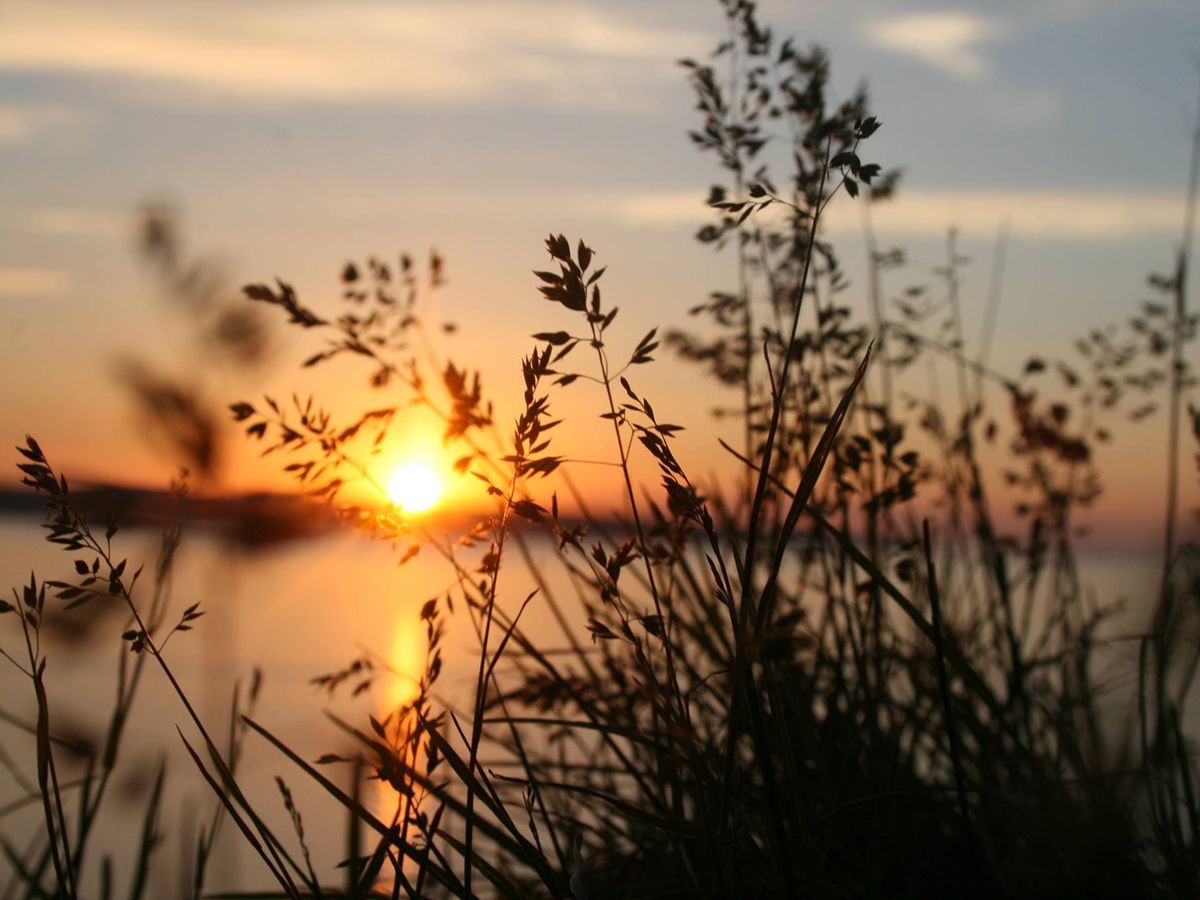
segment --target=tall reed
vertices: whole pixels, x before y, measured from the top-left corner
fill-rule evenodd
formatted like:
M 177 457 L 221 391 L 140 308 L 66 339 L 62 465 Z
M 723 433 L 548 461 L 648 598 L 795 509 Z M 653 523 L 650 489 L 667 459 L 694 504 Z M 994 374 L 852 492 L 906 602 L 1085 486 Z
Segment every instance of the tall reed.
M 419 296 L 443 283 L 443 261 L 421 266 L 407 256 L 342 269 L 344 313 L 332 318 L 303 304 L 284 281 L 247 286 L 246 296 L 323 341 L 304 365 L 318 366 L 342 355 L 368 365 L 368 381 L 390 399 L 357 416 L 326 408 L 314 398 L 231 405 L 232 415 L 314 501 L 333 505 L 347 522 L 407 547 L 406 560 L 423 547 L 444 559 L 452 587 L 422 608 L 430 652 L 414 700 L 361 726 L 333 717 L 357 751 L 329 754 L 312 763 L 287 745 L 262 718 L 242 719 L 245 728 L 291 761 L 351 823 L 343 885 L 337 890 L 314 871 L 295 799 L 280 783 L 300 857 L 267 827 L 259 806 L 237 784 L 233 747 L 219 751 L 168 667 L 159 604 L 143 613 L 107 536 L 102 542 L 72 506 L 67 485 L 32 440 L 23 451 L 28 482 L 51 500 L 52 536 L 80 559 L 80 582 L 50 584 L 68 603 L 110 590 L 128 605 L 136 673 L 148 654 L 179 694 L 198 735 L 202 752 L 187 748 L 232 820 L 278 885 L 278 896 L 1188 896 L 1200 890 L 1198 797 L 1183 704 L 1197 668 L 1197 653 L 1184 654 L 1179 628 L 1199 598 L 1192 556 L 1177 543 L 1178 449 L 1171 449 L 1164 565 L 1158 609 L 1148 632 L 1140 636 L 1136 746 L 1115 736 L 1102 711 L 1098 650 L 1111 609 L 1095 607 L 1084 587 L 1077 542 L 1080 514 L 1100 493 L 1094 446 L 1109 437 L 1110 420 L 1149 414 L 1136 403 L 1166 387 L 1171 448 L 1177 448 L 1191 385 L 1185 350 L 1196 329 L 1185 296 L 1196 163 L 1175 276 L 1155 281 L 1175 304 L 1148 304 L 1127 328 L 1095 329 L 1061 360 L 1028 359 L 1019 375 L 1001 374 L 989 361 L 990 323 L 974 351 L 961 312 L 965 263 L 952 232 L 933 280 L 888 302 L 904 253 L 880 248 L 871 226 L 871 204 L 889 201 L 899 177 L 862 157 L 879 125 L 864 89 L 836 104 L 828 98 L 829 60 L 820 49 L 801 51 L 760 23 L 749 0 L 722 0 L 729 29 L 713 60 L 684 62 L 703 122 L 691 136 L 728 182 L 709 196 L 713 218 L 696 237 L 729 256 L 735 291 L 718 291 L 693 308 L 700 330 L 651 331 L 630 347 L 611 337 L 619 307 L 602 294 L 597 251 L 551 233 L 535 284 L 548 303 L 544 329 L 521 364 L 524 388 L 511 431 L 498 426 L 478 373 L 439 358 L 423 323 Z M 441 421 L 460 467 L 480 480 L 495 509 L 455 541 L 409 521 L 389 506 L 371 452 L 416 404 Z M 638 383 L 637 372 L 665 348 L 702 367 L 733 399 L 718 412 L 738 423 L 728 450 L 732 475 L 716 485 L 693 481 L 673 447 L 680 427 L 663 417 Z M 21 884 L 74 897 L 87 827 L 65 816 L 48 723 L 38 719 L 39 794 L 47 845 L 37 866 L 21 864 Z M 553 430 L 597 414 L 611 431 L 610 461 L 619 473 L 623 512 L 614 518 L 589 516 Z M 866 317 L 844 300 L 849 286 L 835 248 L 820 227 L 830 203 L 862 205 L 868 255 Z M 448 615 L 467 616 L 478 642 L 470 697 L 459 709 L 436 693 Z M 35 581 L 5 610 L 20 614 L 29 658 L 22 664 L 40 701 L 44 664 L 36 639 L 45 590 Z M 321 688 L 363 690 L 382 672 L 370 656 L 317 679 Z M 543 606 L 560 628 L 565 649 L 547 647 L 522 627 L 528 609 Z M 368 809 L 357 786 L 364 776 L 389 784 L 397 801 L 388 816 Z M 915 388 L 923 373 L 949 366 L 947 397 Z M 657 468 L 658 487 L 638 484 L 633 455 L 642 454 Z M 582 516 L 561 515 L 555 484 L 576 493 Z M 530 595 L 509 585 L 525 565 L 538 590 Z M 353 481 L 377 493 L 377 503 L 347 500 Z M 602 404 L 591 412 L 574 398 L 589 383 Z M 555 574 L 535 543 L 554 542 Z M 996 509 L 1014 501 L 1018 533 Z M 348 765 L 353 789 L 327 766 Z M 554 585 L 572 584 L 580 598 L 561 597 Z M 188 627 L 199 611 L 187 610 L 177 628 Z

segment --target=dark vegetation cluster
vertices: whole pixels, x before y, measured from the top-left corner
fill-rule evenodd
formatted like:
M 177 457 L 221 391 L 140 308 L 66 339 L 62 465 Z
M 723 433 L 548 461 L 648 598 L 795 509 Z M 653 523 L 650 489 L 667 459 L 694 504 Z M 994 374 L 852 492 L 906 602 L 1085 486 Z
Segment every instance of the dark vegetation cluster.
M 150 588 L 115 550 L 116 523 L 99 533 L 75 511 L 68 485 L 32 438 L 21 451 L 26 482 L 49 502 L 48 538 L 73 556 L 75 578 L 31 582 L 1 607 L 28 652 L 12 662 L 27 676 L 37 699 L 35 800 L 44 810 L 44 834 L 25 853 L 3 840 L 18 896 L 77 896 L 92 824 L 119 755 L 125 719 L 147 665 L 169 678 L 192 723 L 187 749 L 220 803 L 193 853 L 188 890 L 203 895 L 207 857 L 221 822 L 239 830 L 278 885 L 271 896 L 826 897 L 1180 897 L 1200 894 L 1200 795 L 1185 712 L 1199 659 L 1197 549 L 1180 538 L 1179 479 L 1197 476 L 1181 449 L 1200 429 L 1186 353 L 1197 323 L 1187 306 L 1190 220 L 1171 273 L 1150 279 L 1154 295 L 1126 325 L 1093 329 L 1061 360 L 1032 359 L 1014 376 L 990 363 L 994 307 L 977 342 L 966 339 L 959 302 L 964 262 L 950 234 L 944 264 L 929 283 L 900 287 L 905 253 L 877 244 L 870 211 L 899 189 L 899 174 L 865 160 L 878 121 L 863 89 L 842 103 L 829 98 L 827 55 L 777 38 L 746 0 L 722 0 L 730 35 L 709 59 L 684 61 L 701 122 L 690 138 L 720 169 L 698 239 L 729 259 L 737 282 L 691 309 L 695 325 L 619 346 L 608 337 L 619 308 L 602 294 L 604 267 L 587 243 L 552 234 L 535 284 L 548 302 L 545 325 L 522 364 L 524 391 L 511 431 L 502 427 L 475 371 L 439 359 L 418 298 L 443 280 L 443 261 L 346 264 L 340 315 L 318 314 L 285 283 L 249 285 L 244 293 L 320 341 L 303 365 L 359 357 L 381 403 L 356 416 L 298 397 L 234 403 L 231 414 L 313 499 L 335 506 L 346 521 L 396 543 L 402 562 L 424 549 L 443 556 L 454 586 L 422 606 L 430 653 L 413 702 L 360 725 L 335 719 L 357 750 L 304 760 L 236 699 L 227 738 L 212 737 L 170 671 L 165 644 L 202 614 L 192 606 L 168 628 L 166 585 L 179 530 L 169 527 Z M 1165 405 L 1167 491 L 1161 581 L 1141 634 L 1121 636 L 1134 662 L 1128 716 L 1106 713 L 1100 650 L 1116 639 L 1084 584 L 1077 555 L 1081 513 L 1102 490 L 1094 452 L 1119 418 L 1148 416 Z M 47 656 L 39 631 L 50 606 L 121 602 L 128 608 L 118 698 L 108 735 L 77 780 L 64 780 L 45 687 Z M 426 531 L 388 507 L 371 456 L 413 405 L 436 413 L 461 470 L 480 478 L 495 511 L 454 541 Z M 726 447 L 734 476 L 720 485 L 693 482 L 672 446 L 678 430 L 637 387 L 637 370 L 668 348 L 728 389 L 718 414 L 737 427 Z M 296 834 L 276 835 L 238 784 L 238 749 L 246 738 L 267 740 L 353 824 L 343 871 L 314 872 L 300 813 L 285 782 L 278 783 Z M 560 519 L 556 488 L 573 489 L 570 462 L 554 451 L 555 428 L 571 428 L 587 386 L 598 392 L 626 507 L 620 521 Z M 820 224 L 831 202 L 861 204 L 868 255 L 864 314 L 847 303 L 848 279 Z M 447 616 L 467 616 L 479 643 L 471 697 L 457 709 L 437 697 Z M 556 595 L 548 572 L 533 567 L 534 594 L 513 596 L 504 576 L 528 561 L 541 534 L 584 599 Z M 387 669 L 367 656 L 316 680 L 327 693 L 364 693 Z M 156 847 L 160 771 L 130 881 L 136 898 Z M 916 393 L 911 372 L 933 359 L 949 361 L 954 379 L 937 399 Z M 531 640 L 521 621 L 536 606 L 561 625 L 562 653 Z M 397 804 L 383 817 L 360 800 L 364 778 L 390 784 Z M 630 472 L 634 454 L 649 454 L 661 483 L 643 490 Z M 350 481 L 375 487 L 381 504 L 350 504 L 341 494 Z

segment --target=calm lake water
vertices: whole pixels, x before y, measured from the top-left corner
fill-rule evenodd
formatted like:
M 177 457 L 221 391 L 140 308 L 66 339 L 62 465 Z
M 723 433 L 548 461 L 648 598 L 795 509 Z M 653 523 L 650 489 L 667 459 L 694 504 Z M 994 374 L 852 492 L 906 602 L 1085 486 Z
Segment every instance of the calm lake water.
M 323 753 L 348 749 L 348 743 L 322 713 L 329 708 L 356 725 L 400 696 L 406 687 L 395 679 L 356 699 L 324 696 L 309 683 L 314 676 L 338 669 L 368 650 L 405 672 L 418 672 L 423 658 L 424 628 L 417 617 L 423 602 L 451 588 L 454 579 L 447 565 L 427 550 L 400 569 L 392 548 L 355 535 L 340 534 L 276 545 L 252 554 L 232 548 L 209 533 L 187 532 L 179 554 L 171 607 L 175 615 L 196 601 L 208 612 L 193 632 L 174 636 L 164 654 L 210 726 L 227 721 L 232 686 L 258 666 L 265 675 L 256 718 L 311 761 Z M 103 853 L 113 854 L 119 875 L 137 846 L 143 802 L 158 759 L 166 755 L 170 782 L 160 829 L 165 837 L 150 896 L 178 895 L 181 836 L 194 843 L 196 815 L 210 816 L 215 801 L 182 749 L 176 725 L 192 740 L 194 732 L 158 669 L 148 667 L 126 744 L 118 795 L 89 852 L 93 874 Z M 58 638 L 47 643 L 53 729 L 66 734 L 100 735 L 107 721 L 115 688 L 116 642 L 126 620 L 116 609 L 95 625 L 97 639 L 77 642 Z M 344 856 L 346 823 L 337 808 L 296 769 L 262 740 L 249 736 L 238 780 L 258 806 L 276 813 L 268 821 L 287 842 L 292 832 L 272 779 L 281 774 L 297 797 L 318 873 L 329 873 Z M 1146 558 L 1109 554 L 1083 558 L 1082 571 L 1101 602 L 1126 597 L 1129 607 L 1111 626 L 1113 635 L 1141 629 L 1155 588 L 1155 562 Z M 27 583 L 31 569 L 41 578 L 70 579 L 72 556 L 43 542 L 35 517 L 0 517 L 0 573 L 9 587 Z M 226 827 L 210 875 L 210 890 L 268 888 L 270 882 L 233 827 Z M 448 630 L 441 692 L 453 699 L 467 697 L 473 683 L 474 639 L 461 609 Z M 32 692 L 27 682 L 4 661 L 0 712 L 32 722 Z M 118 535 L 119 554 L 152 570 L 159 536 L 139 529 Z M 0 830 L 20 851 L 38 830 L 39 808 L 30 806 L 0 818 Z M 34 778 L 30 737 L 10 724 L 0 723 L 0 743 L 29 781 Z M 533 577 L 518 563 L 502 575 L 502 603 L 514 610 L 533 588 Z M 565 602 L 574 596 L 547 540 L 534 542 L 533 555 Z M 551 618 L 535 600 L 522 623 L 534 637 L 555 648 L 564 644 Z M 1107 674 L 1117 683 L 1132 675 L 1133 646 L 1117 641 L 1102 653 Z M 9 770 L 0 770 L 0 809 L 26 795 Z M 0 645 L 15 655 L 20 645 L 15 620 L 0 619 Z M 1113 693 L 1113 716 L 1120 716 L 1128 699 Z M 12 875 L 1 859 L 2 884 Z M 344 771 L 334 766 L 327 773 L 344 780 Z
M 418 617 L 423 603 L 455 584 L 449 566 L 428 549 L 400 568 L 394 548 L 351 533 L 278 544 L 251 552 L 240 550 L 203 531 L 186 531 L 177 559 L 169 621 L 173 623 L 187 606 L 198 601 L 207 613 L 192 632 L 174 635 L 163 652 L 214 736 L 226 734 L 231 693 L 237 680 L 247 683 L 255 666 L 264 673 L 256 718 L 308 760 L 350 748 L 349 740 L 323 714 L 328 709 L 357 726 L 404 697 L 411 683 L 388 676 L 356 699 L 345 688 L 333 699 L 310 684 L 313 676 L 336 671 L 368 650 L 403 673 L 419 674 L 424 657 L 425 627 Z M 176 725 L 199 747 L 184 709 L 158 669 L 148 665 L 123 752 L 125 776 L 117 786 L 121 797 L 88 850 L 93 873 L 103 852 L 127 861 L 138 846 L 144 800 L 158 759 L 166 754 L 170 777 L 161 830 L 167 835 L 152 897 L 176 896 L 181 834 L 194 841 L 195 827 L 180 827 L 201 812 L 207 818 L 215 801 L 184 751 Z M 107 723 L 116 687 L 117 642 L 126 620 L 117 603 L 94 624 L 92 638 L 77 642 L 60 636 L 46 641 L 53 731 L 63 734 L 99 737 Z M 338 809 L 289 762 L 258 737 L 248 737 L 238 777 L 248 795 L 277 814 L 269 823 L 287 841 L 293 835 L 273 779 L 281 774 L 297 798 L 318 872 L 329 873 L 345 855 L 345 822 Z M 72 580 L 72 555 L 43 542 L 36 517 L 0 517 L 0 567 L 6 597 L 35 571 L 40 579 Z M 462 607 L 448 620 L 439 693 L 457 703 L 470 696 L 474 682 L 474 638 Z M 228 821 L 210 877 L 210 889 L 268 888 L 271 882 Z M 29 723 L 35 719 L 31 685 L 6 661 L 0 660 L 0 712 Z M 148 564 L 137 589 L 147 599 L 160 536 L 152 530 L 128 530 L 117 535 L 118 555 L 128 557 L 130 572 L 143 560 Z M 0 721 L 0 747 L 14 757 L 27 780 L 35 782 L 31 736 Z M 0 831 L 21 849 L 40 826 L 40 808 L 32 805 L 0 819 Z M 502 604 L 514 610 L 535 586 L 525 567 L 515 564 L 502 575 Z M 522 625 L 553 647 L 564 645 L 549 617 L 531 609 Z M 15 619 L 0 619 L 0 644 L 20 660 L 24 651 Z M 10 772 L 0 768 L 0 809 L 27 795 Z M 346 767 L 332 766 L 325 773 L 344 781 Z M 534 554 L 554 554 L 551 543 L 539 542 Z M 0 883 L 7 883 L 11 872 L 0 857 Z M 94 602 L 70 615 L 90 612 Z

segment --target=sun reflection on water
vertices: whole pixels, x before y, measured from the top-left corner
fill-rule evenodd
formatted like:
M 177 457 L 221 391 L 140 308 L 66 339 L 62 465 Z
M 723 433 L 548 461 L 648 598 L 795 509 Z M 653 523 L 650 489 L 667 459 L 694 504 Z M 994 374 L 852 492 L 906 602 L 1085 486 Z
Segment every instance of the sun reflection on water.
M 386 661 L 392 673 L 379 697 L 375 718 L 384 725 L 389 741 L 393 748 L 399 747 L 407 763 L 414 762 L 402 745 L 414 726 L 414 716 L 410 707 L 420 694 L 420 680 L 424 669 L 427 651 L 425 628 L 415 615 L 407 614 L 397 617 Z M 375 793 L 375 807 L 380 818 L 389 822 L 404 815 L 403 801 L 396 789 L 387 782 L 380 780 Z

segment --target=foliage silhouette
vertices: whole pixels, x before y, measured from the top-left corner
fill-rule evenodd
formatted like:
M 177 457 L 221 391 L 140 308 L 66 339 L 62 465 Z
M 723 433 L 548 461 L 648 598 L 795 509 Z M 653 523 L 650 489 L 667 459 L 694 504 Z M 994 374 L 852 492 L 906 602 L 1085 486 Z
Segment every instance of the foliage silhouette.
M 477 372 L 436 358 L 418 298 L 444 281 L 442 260 L 348 263 L 342 271 L 344 313 L 334 317 L 306 306 L 287 283 L 248 285 L 246 299 L 275 307 L 319 345 L 304 366 L 355 356 L 387 401 L 355 416 L 329 410 L 313 397 L 232 403 L 231 414 L 312 500 L 335 506 L 345 521 L 403 546 L 401 561 L 425 546 L 445 559 L 454 585 L 422 606 L 429 651 L 413 700 L 361 726 L 330 716 L 356 749 L 306 761 L 258 719 L 239 720 L 321 788 L 353 824 L 343 890 L 330 888 L 313 869 L 302 818 L 287 783 L 278 783 L 300 858 L 272 833 L 235 778 L 236 742 L 220 751 L 178 687 L 162 652 L 162 604 L 142 613 L 123 565 L 74 510 L 67 485 L 31 438 L 21 468 L 55 513 L 49 538 L 79 557 L 77 582 L 33 582 L 2 611 L 16 613 L 30 653 L 20 666 L 45 710 L 38 628 L 48 586 L 70 604 L 112 592 L 126 603 L 134 624 L 125 635 L 139 668 L 148 653 L 179 692 L 202 744 L 187 751 L 284 896 L 997 896 L 1190 896 L 1200 890 L 1200 803 L 1183 713 L 1200 655 L 1185 639 L 1200 598 L 1195 549 L 1177 539 L 1179 454 L 1187 392 L 1195 386 L 1184 352 L 1196 329 L 1186 302 L 1190 217 L 1174 274 L 1151 282 L 1171 303 L 1148 303 L 1128 325 L 1090 331 L 1063 360 L 1031 359 L 1011 378 L 968 349 L 959 305 L 964 264 L 952 232 L 933 285 L 916 285 L 883 302 L 904 253 L 876 247 L 868 210 L 897 191 L 898 175 L 860 157 L 879 126 L 863 88 L 843 104 L 829 100 L 826 54 L 777 41 L 748 0 L 722 0 L 730 34 L 710 61 L 684 61 L 703 122 L 691 137 L 723 170 L 697 240 L 731 256 L 738 288 L 716 292 L 692 310 L 702 330 L 651 331 L 630 348 L 609 337 L 619 309 L 603 298 L 596 250 L 552 233 L 534 283 L 551 306 L 522 366 L 523 392 L 510 433 L 502 432 Z M 1108 439 L 1111 418 L 1148 416 L 1150 397 L 1163 394 L 1171 416 L 1162 586 L 1147 633 L 1138 635 L 1137 715 L 1117 738 L 1104 723 L 1098 654 L 1112 610 L 1094 607 L 1076 561 L 1080 514 L 1101 491 L 1093 446 Z M 454 542 L 391 509 L 371 460 L 410 405 L 434 412 L 462 470 L 479 478 L 495 508 Z M 718 484 L 694 483 L 672 445 L 680 427 L 661 418 L 635 377 L 665 347 L 737 393 L 717 414 L 738 420 L 741 448 L 727 445 L 736 476 Z M 599 387 L 625 506 L 618 520 L 561 517 L 554 484 L 570 485 L 571 460 L 553 450 L 554 429 L 588 413 L 573 398 L 585 382 Z M 75 896 L 87 823 L 67 821 L 45 712 L 35 728 L 47 848 L 39 865 L 18 867 L 25 886 Z M 846 304 L 847 279 L 820 222 L 833 201 L 867 205 L 868 322 Z M 446 616 L 466 615 L 478 640 L 471 696 L 460 710 L 438 699 Z M 387 671 L 369 656 L 314 680 L 329 693 L 366 691 Z M 914 392 L 913 369 L 936 358 L 951 364 L 956 395 L 948 402 Z M 523 614 L 537 603 L 560 624 L 566 652 L 553 652 L 522 628 Z M 575 617 L 531 543 L 544 538 L 582 602 Z M 363 773 L 395 789 L 395 809 L 382 818 L 356 794 Z M 633 454 L 648 454 L 660 479 L 656 490 L 635 483 Z M 522 562 L 539 589 L 514 595 L 505 576 Z M 995 508 L 1012 499 L 1022 532 L 1007 535 Z M 351 480 L 377 491 L 378 504 L 345 499 Z M 345 791 L 324 767 L 349 764 L 355 788 Z

